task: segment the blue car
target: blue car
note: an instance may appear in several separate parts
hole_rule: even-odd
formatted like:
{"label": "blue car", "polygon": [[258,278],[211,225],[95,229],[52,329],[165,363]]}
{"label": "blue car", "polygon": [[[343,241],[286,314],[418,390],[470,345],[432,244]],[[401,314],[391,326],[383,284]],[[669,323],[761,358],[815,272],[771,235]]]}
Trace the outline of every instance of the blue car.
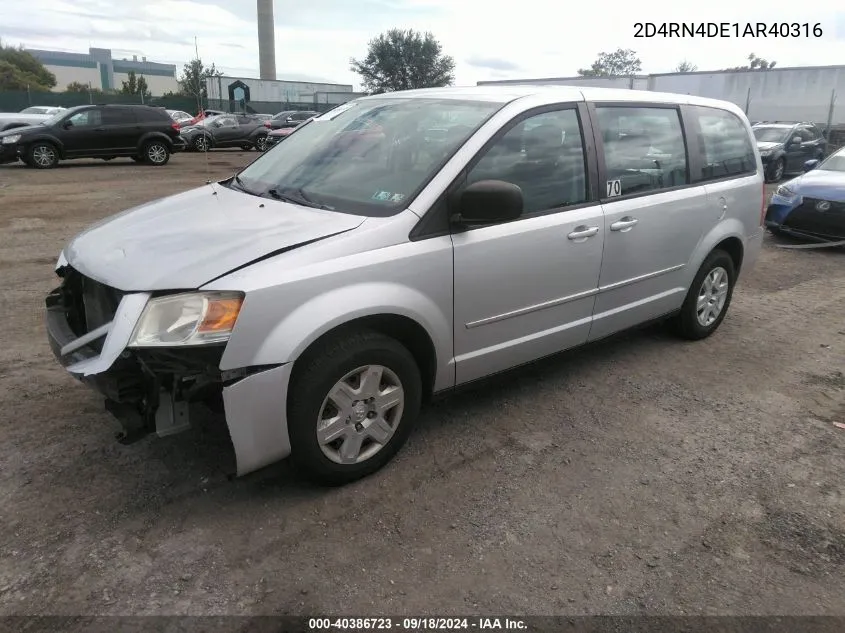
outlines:
{"label": "blue car", "polygon": [[805,173],[779,186],[772,197],[766,213],[766,226],[775,234],[782,233],[804,238],[822,241],[835,240],[845,240],[845,148],[842,148],[822,161],[810,160],[805,163]]}

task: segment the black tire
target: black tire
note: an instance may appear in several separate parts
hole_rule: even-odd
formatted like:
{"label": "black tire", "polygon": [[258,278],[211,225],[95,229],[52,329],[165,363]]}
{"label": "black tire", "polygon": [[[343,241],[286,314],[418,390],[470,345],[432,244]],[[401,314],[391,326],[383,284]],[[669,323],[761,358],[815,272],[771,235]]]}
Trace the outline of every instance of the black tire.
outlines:
{"label": "black tire", "polygon": [[55,167],[59,160],[59,152],[57,147],[49,142],[43,141],[39,141],[31,145],[26,155],[30,164],[37,169],[49,169]]}
{"label": "black tire", "polygon": [[783,158],[779,158],[770,164],[765,173],[765,182],[770,183],[779,182],[783,177],[785,169],[785,161]]}
{"label": "black tire", "polygon": [[[733,260],[728,253],[720,249],[716,249],[710,253],[701,266],[692,283],[679,314],[673,320],[673,326],[677,333],[682,337],[689,340],[699,340],[710,336],[719,326],[727,314],[731,301],[736,279],[736,272]],[[728,285],[724,303],[718,315],[713,322],[705,325],[699,321],[697,305],[704,283],[709,274],[720,268],[726,272]]]}
{"label": "black tire", "polygon": [[[422,397],[422,383],[419,369],[412,354],[396,340],[376,332],[362,331],[332,338],[318,345],[297,361],[288,391],[288,424],[292,460],[303,473],[315,482],[325,485],[342,485],[369,475],[381,468],[390,460],[407,440],[418,415]],[[323,452],[317,439],[317,421],[325,400],[332,389],[345,375],[364,365],[380,365],[390,370],[399,379],[405,396],[401,416],[395,421],[393,434],[375,454],[359,463],[343,464],[331,460]]]}
{"label": "black tire", "polygon": [[250,144],[243,144],[240,146],[243,151],[249,151],[253,149],[253,146]]}
{"label": "black tire", "polygon": [[207,136],[203,135],[198,135],[192,143],[192,146],[195,151],[204,152],[209,150],[211,145]]}
{"label": "black tire", "polygon": [[148,164],[155,166],[162,166],[167,164],[171,155],[170,147],[163,141],[154,139],[147,142],[143,148],[143,160]]}

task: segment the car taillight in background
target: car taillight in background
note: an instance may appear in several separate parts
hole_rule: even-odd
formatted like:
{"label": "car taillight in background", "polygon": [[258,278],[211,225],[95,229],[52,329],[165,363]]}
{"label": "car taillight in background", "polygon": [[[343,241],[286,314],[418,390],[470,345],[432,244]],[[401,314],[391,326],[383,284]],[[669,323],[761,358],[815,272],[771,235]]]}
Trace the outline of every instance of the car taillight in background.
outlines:
{"label": "car taillight in background", "polygon": [[171,128],[175,130],[178,133],[180,130],[180,123],[175,121],[171,123]]}
{"label": "car taillight in background", "polygon": [[264,122],[264,127],[269,128],[273,127],[272,126],[269,120],[265,121]]}

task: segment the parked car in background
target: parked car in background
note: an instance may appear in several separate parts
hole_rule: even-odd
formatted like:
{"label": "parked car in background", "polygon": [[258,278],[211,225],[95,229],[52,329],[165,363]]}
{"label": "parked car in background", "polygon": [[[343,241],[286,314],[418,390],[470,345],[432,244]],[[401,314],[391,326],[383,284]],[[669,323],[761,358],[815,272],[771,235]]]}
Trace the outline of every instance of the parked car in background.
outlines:
{"label": "parked car in background", "polygon": [[60,160],[80,158],[99,158],[109,160],[119,157],[129,157],[136,161],[158,166],[166,164],[172,153],[184,148],[184,143],[179,134],[178,124],[173,121],[164,109],[142,105],[86,105],[68,109],[39,124],[0,132],[0,164],[22,160],[27,166],[44,169],[54,167]]}
{"label": "parked car in background", "polygon": [[50,119],[58,113],[66,111],[68,109],[59,107],[32,106],[16,113],[0,113],[0,131],[37,124]]}
{"label": "parked car in background", "polygon": [[283,111],[273,116],[272,118],[265,122],[265,126],[270,129],[290,128],[294,128],[305,121],[321,113],[314,111]]}
{"label": "parked car in background", "polygon": [[766,214],[766,226],[775,234],[785,233],[798,237],[822,240],[845,240],[845,148],[841,148],[821,162],[814,158],[805,163],[806,173],[779,186],[773,195]]}
{"label": "parked car in background", "polygon": [[221,115],[222,114],[226,114],[226,112],[219,110],[207,110],[200,110],[186,125],[194,125],[198,123],[204,119],[208,117]]}
{"label": "parked car in background", "polygon": [[764,165],[767,182],[779,182],[785,174],[802,172],[806,160],[820,159],[824,156],[825,140],[819,128],[812,123],[800,122],[761,122],[753,126],[754,135]]}
{"label": "parked car in background", "polygon": [[193,115],[183,111],[175,110],[169,110],[165,110],[175,122],[177,122],[180,126],[189,124],[194,118]]}
{"label": "parked car in background", "polygon": [[239,147],[245,150],[254,148],[264,152],[266,146],[267,130],[260,119],[252,115],[222,114],[205,118],[196,124],[181,128],[180,132],[189,149],[203,152],[213,148]]}
{"label": "parked car in background", "polygon": [[[230,178],[140,206],[83,232],[62,250],[55,266],[60,285],[46,298],[46,334],[54,354],[72,375],[106,395],[106,408],[122,423],[126,443],[154,433],[164,436],[190,428],[190,401],[221,396],[240,476],[288,456],[317,481],[342,484],[372,473],[389,461],[410,435],[423,401],[479,379],[652,321],[667,320],[681,337],[695,341],[713,335],[727,315],[737,278],[753,268],[763,245],[765,201],[762,167],[748,120],[736,104],[686,95],[579,87],[493,86],[418,90],[367,96],[303,124],[280,145]],[[741,319],[724,336],[733,337]]]}
{"label": "parked car in background", "polygon": [[276,145],[289,136],[295,130],[306,122],[311,120],[312,117],[301,122],[295,126],[282,127],[269,130],[267,136],[265,149],[269,149],[269,147]]}
{"label": "parked car in background", "polygon": [[45,115],[52,116],[58,113],[67,109],[68,108],[57,106],[30,106],[20,111],[21,114],[40,114]]}

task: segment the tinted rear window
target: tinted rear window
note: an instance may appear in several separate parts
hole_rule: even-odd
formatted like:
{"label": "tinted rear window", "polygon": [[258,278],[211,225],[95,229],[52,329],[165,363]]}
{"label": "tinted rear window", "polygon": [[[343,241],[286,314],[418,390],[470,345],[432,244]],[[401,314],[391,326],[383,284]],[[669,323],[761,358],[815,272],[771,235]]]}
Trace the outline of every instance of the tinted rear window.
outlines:
{"label": "tinted rear window", "polygon": [[691,106],[695,118],[701,155],[701,173],[693,175],[693,181],[704,181],[755,173],[757,168],[755,153],[744,123],[734,114],[725,110],[701,106]]}

